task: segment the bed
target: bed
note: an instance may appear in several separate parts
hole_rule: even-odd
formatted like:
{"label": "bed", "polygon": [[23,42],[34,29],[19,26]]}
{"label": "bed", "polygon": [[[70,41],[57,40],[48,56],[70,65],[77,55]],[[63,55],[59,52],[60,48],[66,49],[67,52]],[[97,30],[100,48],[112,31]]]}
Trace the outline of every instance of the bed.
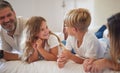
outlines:
{"label": "bed", "polygon": [[[79,64],[73,63],[75,62],[69,61],[65,66],[65,67],[60,69],[59,67],[58,69],[57,62],[53,61],[47,61],[41,60],[43,61],[37,61],[29,64],[27,63],[21,62],[23,61],[17,61],[19,60],[15,61],[7,61],[7,62],[3,60],[1,60],[0,63],[0,73],[87,73],[85,72],[84,72],[82,64],[81,65]],[[120,72],[117,72],[109,70],[106,70],[102,73],[120,73]]]}

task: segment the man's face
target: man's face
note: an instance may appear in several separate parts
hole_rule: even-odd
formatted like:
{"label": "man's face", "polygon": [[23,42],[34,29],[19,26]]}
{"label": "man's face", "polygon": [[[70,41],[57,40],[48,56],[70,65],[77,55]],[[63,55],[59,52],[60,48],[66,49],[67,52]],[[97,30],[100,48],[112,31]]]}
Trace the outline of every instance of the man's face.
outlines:
{"label": "man's face", "polygon": [[1,9],[0,12],[0,24],[2,27],[3,28],[7,31],[9,32],[14,30],[16,26],[16,20],[17,22],[15,12],[13,11],[8,7]]}

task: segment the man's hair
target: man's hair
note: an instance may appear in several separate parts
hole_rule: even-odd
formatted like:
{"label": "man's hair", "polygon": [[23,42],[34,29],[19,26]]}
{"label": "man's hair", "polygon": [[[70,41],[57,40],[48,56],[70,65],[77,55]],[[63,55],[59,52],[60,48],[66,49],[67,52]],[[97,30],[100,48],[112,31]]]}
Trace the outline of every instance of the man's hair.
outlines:
{"label": "man's hair", "polygon": [[5,8],[8,7],[13,11],[14,11],[10,3],[4,0],[1,0],[0,3],[0,10]]}

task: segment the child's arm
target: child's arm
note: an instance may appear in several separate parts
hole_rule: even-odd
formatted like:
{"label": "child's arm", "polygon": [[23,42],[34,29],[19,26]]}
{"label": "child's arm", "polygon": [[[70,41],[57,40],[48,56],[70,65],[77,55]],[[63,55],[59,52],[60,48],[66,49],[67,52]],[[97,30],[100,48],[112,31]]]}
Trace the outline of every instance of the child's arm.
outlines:
{"label": "child's arm", "polygon": [[65,50],[62,52],[62,56],[63,55],[68,59],[72,60],[77,63],[82,64],[84,60],[85,59],[83,59],[79,57],[74,54],[72,54],[69,50]]}
{"label": "child's arm", "polygon": [[39,48],[38,51],[44,58],[45,60],[52,61],[56,61],[57,60],[57,56],[58,50],[57,48],[59,48],[57,46],[51,49],[50,50],[49,52],[47,51],[43,48]]}
{"label": "child's arm", "polygon": [[42,40],[40,38],[38,41],[37,39],[36,45],[37,43],[37,48],[36,48],[38,51],[44,58],[46,60],[52,61],[56,61],[57,59],[58,50],[58,46],[56,46],[52,48],[48,51],[47,51],[41,46],[41,42]]}
{"label": "child's arm", "polygon": [[59,69],[60,68],[63,68],[66,63],[69,59],[72,60],[77,63],[82,64],[84,60],[85,59],[80,58],[76,56],[74,55],[76,54],[72,54],[69,50],[64,49],[62,53],[58,58],[57,60],[58,64]]}
{"label": "child's arm", "polygon": [[28,57],[27,62],[30,63],[38,60],[39,59],[37,50],[34,50],[33,54],[32,54]]}

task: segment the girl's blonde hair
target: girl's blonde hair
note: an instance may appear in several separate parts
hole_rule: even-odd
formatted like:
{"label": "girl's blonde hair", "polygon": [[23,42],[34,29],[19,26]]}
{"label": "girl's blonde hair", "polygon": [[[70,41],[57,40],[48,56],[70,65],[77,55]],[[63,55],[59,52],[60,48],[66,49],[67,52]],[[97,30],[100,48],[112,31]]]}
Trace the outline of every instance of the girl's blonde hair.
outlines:
{"label": "girl's blonde hair", "polygon": [[108,28],[109,32],[110,44],[110,51],[112,58],[113,61],[114,59],[114,62],[117,62],[119,58],[120,60],[120,32],[119,34],[120,28],[120,13],[118,13],[112,16],[108,19]]}
{"label": "girl's blonde hair", "polygon": [[64,20],[64,25],[65,23],[67,27],[74,27],[78,29],[79,31],[83,30],[81,31],[88,30],[88,28],[90,24],[91,20],[91,16],[88,10],[83,8],[77,8],[79,9],[74,9],[67,13]]}
{"label": "girl's blonde hair", "polygon": [[[31,55],[34,50],[32,46],[32,42],[33,44],[38,38],[38,36],[35,36],[40,32],[40,28],[41,26],[43,21],[46,22],[46,20],[42,17],[38,16],[34,16],[30,18],[27,22],[25,28],[23,32],[23,34],[21,42],[21,47],[23,50],[23,54],[22,59],[25,60],[26,60],[29,55],[30,57],[30,53]],[[55,35],[58,39],[59,42],[61,42],[58,36],[50,31],[50,35],[51,34]]]}

